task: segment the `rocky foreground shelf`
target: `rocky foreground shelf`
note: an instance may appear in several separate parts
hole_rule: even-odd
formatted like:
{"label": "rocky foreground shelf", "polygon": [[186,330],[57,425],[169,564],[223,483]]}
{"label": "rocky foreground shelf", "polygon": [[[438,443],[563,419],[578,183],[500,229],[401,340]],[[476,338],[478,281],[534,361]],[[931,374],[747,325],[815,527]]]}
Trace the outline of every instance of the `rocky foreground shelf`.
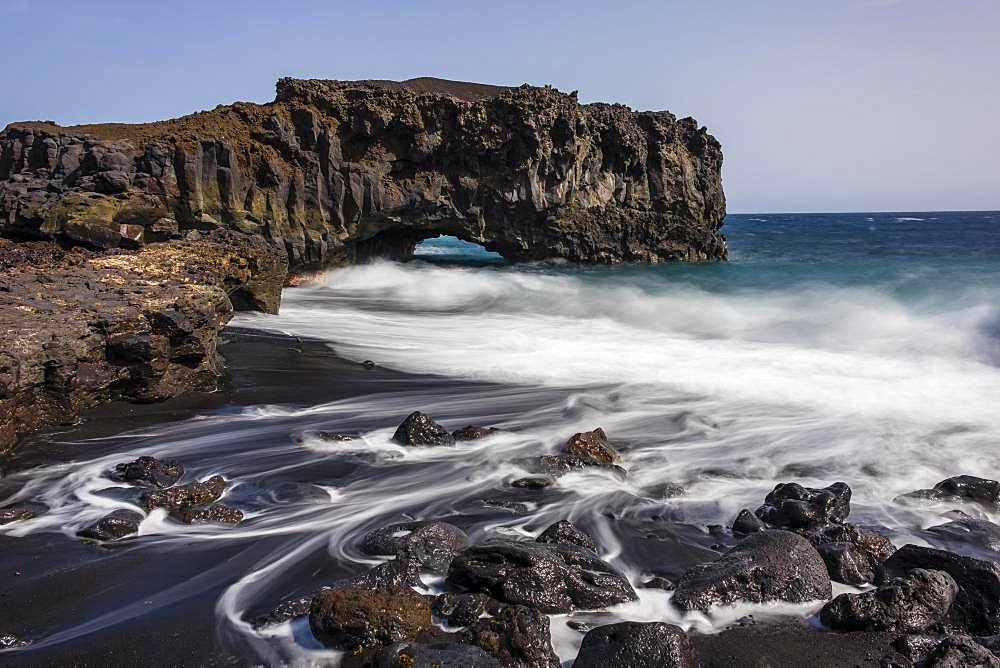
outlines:
{"label": "rocky foreground shelf", "polygon": [[0,452],[13,446],[17,436],[48,425],[74,422],[82,410],[114,398],[145,402],[161,400],[191,390],[213,390],[221,364],[216,347],[219,332],[232,316],[234,305],[276,313],[287,269],[284,249],[255,236],[223,231],[209,234],[153,245],[138,251],[115,250],[101,252],[79,248],[66,249],[52,242],[17,243],[0,239]]}

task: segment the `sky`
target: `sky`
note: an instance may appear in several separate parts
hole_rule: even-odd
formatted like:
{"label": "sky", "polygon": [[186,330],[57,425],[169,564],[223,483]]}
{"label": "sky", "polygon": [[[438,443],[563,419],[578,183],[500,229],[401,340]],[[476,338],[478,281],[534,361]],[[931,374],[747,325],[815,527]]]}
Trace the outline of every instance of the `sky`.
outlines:
{"label": "sky", "polygon": [[1000,210],[1000,0],[665,0],[604,2],[547,0],[377,2],[219,0],[123,1],[2,0],[5,64],[0,73],[0,127],[17,120],[48,119],[61,124],[156,121],[239,100],[266,102],[274,98],[274,82],[281,76],[340,79],[435,77],[500,84],[551,84],[564,91],[578,90],[582,101],[611,101],[698,118],[723,143],[725,188],[730,212]]}

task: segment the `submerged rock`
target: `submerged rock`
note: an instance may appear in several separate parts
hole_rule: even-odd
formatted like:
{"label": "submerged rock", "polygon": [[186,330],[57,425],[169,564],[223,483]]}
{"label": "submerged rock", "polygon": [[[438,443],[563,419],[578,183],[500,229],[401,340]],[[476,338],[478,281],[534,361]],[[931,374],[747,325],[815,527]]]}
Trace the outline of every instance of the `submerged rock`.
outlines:
{"label": "submerged rock", "polygon": [[548,488],[555,484],[555,479],[550,476],[528,476],[523,478],[515,479],[510,483],[511,487],[522,489],[531,489],[535,490]]}
{"label": "submerged rock", "polygon": [[642,581],[640,585],[642,588],[649,589],[659,589],[665,591],[674,591],[676,588],[676,584],[670,579],[660,576],[653,576]]}
{"label": "submerged rock", "polygon": [[138,532],[139,526],[144,518],[143,514],[125,509],[119,509],[110,513],[94,523],[78,531],[77,535],[83,538],[98,541],[113,541]]}
{"label": "submerged rock", "polygon": [[346,432],[324,431],[315,432],[315,436],[322,441],[331,442],[349,442],[356,441],[361,439],[361,434],[357,432]]}
{"label": "submerged rock", "polygon": [[505,666],[530,666],[534,668],[559,668],[560,664],[558,657],[552,649],[549,618],[539,610],[519,605],[505,606],[494,617],[481,619],[460,633],[459,637],[466,642],[479,647],[497,659]]}
{"label": "submerged rock", "polygon": [[565,543],[574,544],[596,552],[597,547],[592,538],[587,534],[570,522],[566,520],[562,520],[553,524],[546,529],[536,538],[536,542],[543,543]]}
{"label": "submerged rock", "polygon": [[757,517],[770,526],[783,529],[819,529],[834,523],[844,522],[850,512],[851,489],[846,483],[838,482],[824,488],[807,488],[795,483],[780,483],[765,498],[764,504],[756,510]]}
{"label": "submerged rock", "polygon": [[714,605],[724,605],[740,602],[754,602],[783,601],[795,603],[830,599],[832,588],[825,564],[815,548],[803,537],[795,533],[784,531],[766,531],[751,535],[713,562],[698,565],[687,571],[678,583],[672,602],[683,610],[705,610]]}
{"label": "submerged rock", "polygon": [[166,488],[172,486],[180,479],[184,472],[183,466],[174,460],[159,460],[150,456],[143,456],[131,462],[118,464],[115,469],[115,479],[135,484],[146,484],[161,488]]}
{"label": "submerged rock", "polygon": [[633,622],[622,622],[592,629],[584,637],[574,668],[602,668],[614,666],[627,666],[631,668],[695,668],[697,661],[694,648],[686,633],[677,626],[656,622],[645,623]]}
{"label": "submerged rock", "polygon": [[417,411],[410,414],[399,426],[393,436],[392,440],[403,445],[412,446],[446,446],[454,444],[454,438],[446,429],[421,412]]}
{"label": "submerged rock", "polygon": [[452,436],[455,441],[466,441],[479,440],[491,435],[499,431],[496,427],[491,427],[472,425],[468,425],[452,432]]}
{"label": "submerged rock", "polygon": [[362,540],[360,549],[368,555],[402,557],[413,561],[424,569],[439,573],[446,573],[449,565],[456,554],[467,547],[469,543],[467,534],[457,527],[442,521],[415,521],[394,524],[369,532]]}
{"label": "submerged rock", "polygon": [[563,543],[547,544],[499,539],[493,539],[467,549],[452,560],[447,579],[450,584],[472,591],[481,592],[506,603],[526,605],[550,613],[567,612],[577,609],[593,609],[637,599],[636,595],[626,578],[588,549],[575,545]]}
{"label": "submerged rock", "polygon": [[171,517],[185,524],[204,524],[209,523],[238,525],[244,517],[243,513],[239,510],[223,504],[212,504],[204,507],[185,506],[171,512]]}
{"label": "submerged rock", "polygon": [[430,605],[423,596],[408,588],[395,588],[373,591],[352,587],[344,587],[318,592],[312,600],[309,615],[310,628],[317,639],[327,646],[359,653],[380,646],[403,641],[413,640],[432,625]]}
{"label": "submerged rock", "polygon": [[42,504],[29,502],[8,506],[0,509],[0,525],[31,519],[47,512],[47,507]]}
{"label": "submerged rock", "polygon": [[607,436],[602,428],[598,428],[592,431],[577,433],[568,439],[563,449],[566,454],[586,460],[590,460],[599,465],[612,465],[618,463],[621,459],[620,454],[610,446]]}
{"label": "submerged rock", "polygon": [[195,482],[144,494],[141,499],[142,506],[148,511],[157,508],[164,508],[171,511],[179,510],[188,506],[209,504],[218,500],[226,489],[226,481],[220,476],[214,476],[203,482]]}
{"label": "submerged rock", "polygon": [[649,498],[657,500],[663,500],[681,497],[687,494],[687,491],[681,484],[672,482],[667,482],[649,486],[642,490],[642,494]]}
{"label": "submerged rock", "polygon": [[904,577],[914,569],[923,569],[944,571],[953,578],[959,588],[948,614],[948,622],[958,628],[972,634],[989,635],[1000,633],[1000,566],[997,562],[977,559],[942,550],[909,544],[900,548],[882,565],[878,577],[880,583],[888,582],[894,578]]}
{"label": "submerged rock", "polygon": [[958,592],[958,586],[950,575],[944,572],[917,568],[909,572],[905,577],[895,578],[880,586],[877,590],[854,594],[846,593],[838,596],[821,609],[820,618],[823,623],[834,629],[848,631],[889,631],[910,633],[923,631],[943,620]]}

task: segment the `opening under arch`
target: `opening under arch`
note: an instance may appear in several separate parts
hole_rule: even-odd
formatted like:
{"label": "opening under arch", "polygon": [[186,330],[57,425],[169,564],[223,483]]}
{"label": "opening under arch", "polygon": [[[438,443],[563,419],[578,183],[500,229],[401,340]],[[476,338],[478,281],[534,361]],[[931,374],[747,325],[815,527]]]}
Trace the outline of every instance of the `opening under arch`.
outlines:
{"label": "opening under arch", "polygon": [[425,239],[418,243],[413,251],[412,258],[435,263],[452,264],[496,265],[503,264],[507,262],[501,254],[487,249],[476,243],[463,240],[453,236],[443,234]]}

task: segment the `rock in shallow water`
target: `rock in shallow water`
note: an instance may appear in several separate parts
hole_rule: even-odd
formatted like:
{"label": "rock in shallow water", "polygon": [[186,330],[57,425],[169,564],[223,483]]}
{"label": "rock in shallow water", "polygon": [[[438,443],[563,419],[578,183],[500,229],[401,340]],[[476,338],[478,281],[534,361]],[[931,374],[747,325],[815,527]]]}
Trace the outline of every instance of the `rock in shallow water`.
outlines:
{"label": "rock in shallow water", "polygon": [[876,631],[921,632],[944,619],[958,591],[958,586],[950,575],[942,571],[914,569],[904,577],[894,579],[880,586],[877,590],[854,594],[846,593],[838,596],[822,608],[819,619],[832,629],[848,631]]}
{"label": "rock in shallow water", "polygon": [[715,561],[698,565],[686,572],[679,582],[672,602],[683,610],[705,610],[714,605],[725,605],[741,602],[785,601],[794,603],[830,599],[832,588],[825,564],[815,548],[802,536],[788,531],[767,531],[751,535]]}
{"label": "rock in shallow water", "polygon": [[124,509],[119,509],[105,516],[96,522],[80,530],[77,535],[83,538],[98,541],[108,541],[117,540],[131,534],[137,533],[144,516],[137,512]]}
{"label": "rock in shallow water", "polygon": [[527,605],[549,613],[569,612],[575,609],[599,608],[635,599],[636,595],[626,578],[588,549],[567,543],[545,544],[499,539],[492,539],[463,551],[451,563],[447,579],[450,584],[472,591],[482,592],[506,603]]}
{"label": "rock in shallow water", "polygon": [[47,507],[42,504],[34,503],[23,503],[1,508],[0,509],[0,525],[11,523],[17,521],[21,521],[30,519],[42,514],[47,511]]}
{"label": "rock in shallow water", "polygon": [[592,461],[598,465],[610,465],[618,463],[622,458],[617,451],[609,445],[607,435],[601,427],[592,431],[577,433],[568,439],[564,447],[564,452],[569,455]]}
{"label": "rock in shallow water", "polygon": [[536,538],[536,542],[543,543],[565,543],[574,544],[596,552],[597,547],[592,538],[587,534],[570,522],[566,520],[562,520],[553,524],[546,529]]}
{"label": "rock in shallow water", "polygon": [[501,668],[502,664],[495,658],[477,646],[442,640],[422,642],[412,642],[396,643],[359,656],[347,655],[341,665],[345,668]]}
{"label": "rock in shallow water", "polygon": [[764,504],[756,510],[756,516],[771,527],[785,529],[818,529],[833,523],[843,522],[848,516],[850,512],[851,489],[846,483],[838,482],[824,488],[807,488],[795,483],[779,483],[765,498]]}
{"label": "rock in shallow water", "polygon": [[143,507],[148,511],[154,508],[164,508],[168,510],[179,510],[188,506],[209,504],[218,500],[226,489],[226,481],[220,476],[214,476],[203,482],[196,482],[144,494],[141,500]]}
{"label": "rock in shallow water", "polygon": [[959,590],[948,612],[948,622],[972,634],[989,635],[1000,633],[1000,566],[997,562],[977,559],[937,549],[908,544],[896,551],[882,566],[878,575],[878,582],[883,583],[897,577],[905,577],[907,573],[917,568],[945,571],[957,583]]}
{"label": "rock in shallow water", "polygon": [[398,556],[412,560],[427,570],[439,573],[447,572],[449,564],[456,554],[467,547],[469,543],[467,534],[459,528],[445,522],[435,521],[416,521],[395,524],[372,531],[362,539],[361,550],[367,554],[378,556]]}
{"label": "rock in shallow water", "polygon": [[602,668],[616,666],[635,668],[695,668],[697,662],[694,649],[686,633],[677,626],[656,622],[647,623],[631,622],[622,622],[592,629],[585,636],[573,668]]}
{"label": "rock in shallow water", "polygon": [[403,445],[412,446],[445,446],[454,445],[454,438],[446,429],[421,412],[417,411],[410,414],[399,426],[393,436],[392,440]]}
{"label": "rock in shallow water", "polygon": [[873,582],[879,567],[895,550],[894,545],[884,536],[856,525],[845,524],[829,526],[806,536],[817,549],[827,565],[830,576],[834,581],[856,586]]}
{"label": "rock in shallow water", "polygon": [[466,441],[479,440],[491,435],[499,431],[497,428],[474,425],[468,425],[452,432],[452,436],[455,441]]}
{"label": "rock in shallow water", "polygon": [[229,524],[233,525],[241,523],[244,516],[242,511],[223,504],[212,504],[202,507],[186,506],[172,512],[169,516],[185,524]]}
{"label": "rock in shallow water", "polygon": [[159,460],[150,456],[143,456],[131,462],[118,464],[115,469],[115,478],[120,481],[136,484],[146,484],[161,488],[166,488],[176,483],[184,473],[184,467],[176,461]]}
{"label": "rock in shallow water", "polygon": [[446,619],[450,626],[467,626],[474,623],[487,611],[491,600],[487,595],[479,593],[466,594],[444,593],[437,596],[432,605],[433,611],[436,616]]}
{"label": "rock in shallow water", "polygon": [[761,520],[748,509],[742,509],[738,514],[733,523],[731,529],[734,533],[743,534],[751,534],[765,529],[766,527],[763,521]]}
{"label": "rock in shallow water", "polygon": [[372,591],[351,587],[320,591],[312,600],[309,615],[310,628],[315,636],[326,646],[350,651],[365,650],[402,641],[413,640],[432,625],[430,605],[423,596],[409,588],[394,588]]}

